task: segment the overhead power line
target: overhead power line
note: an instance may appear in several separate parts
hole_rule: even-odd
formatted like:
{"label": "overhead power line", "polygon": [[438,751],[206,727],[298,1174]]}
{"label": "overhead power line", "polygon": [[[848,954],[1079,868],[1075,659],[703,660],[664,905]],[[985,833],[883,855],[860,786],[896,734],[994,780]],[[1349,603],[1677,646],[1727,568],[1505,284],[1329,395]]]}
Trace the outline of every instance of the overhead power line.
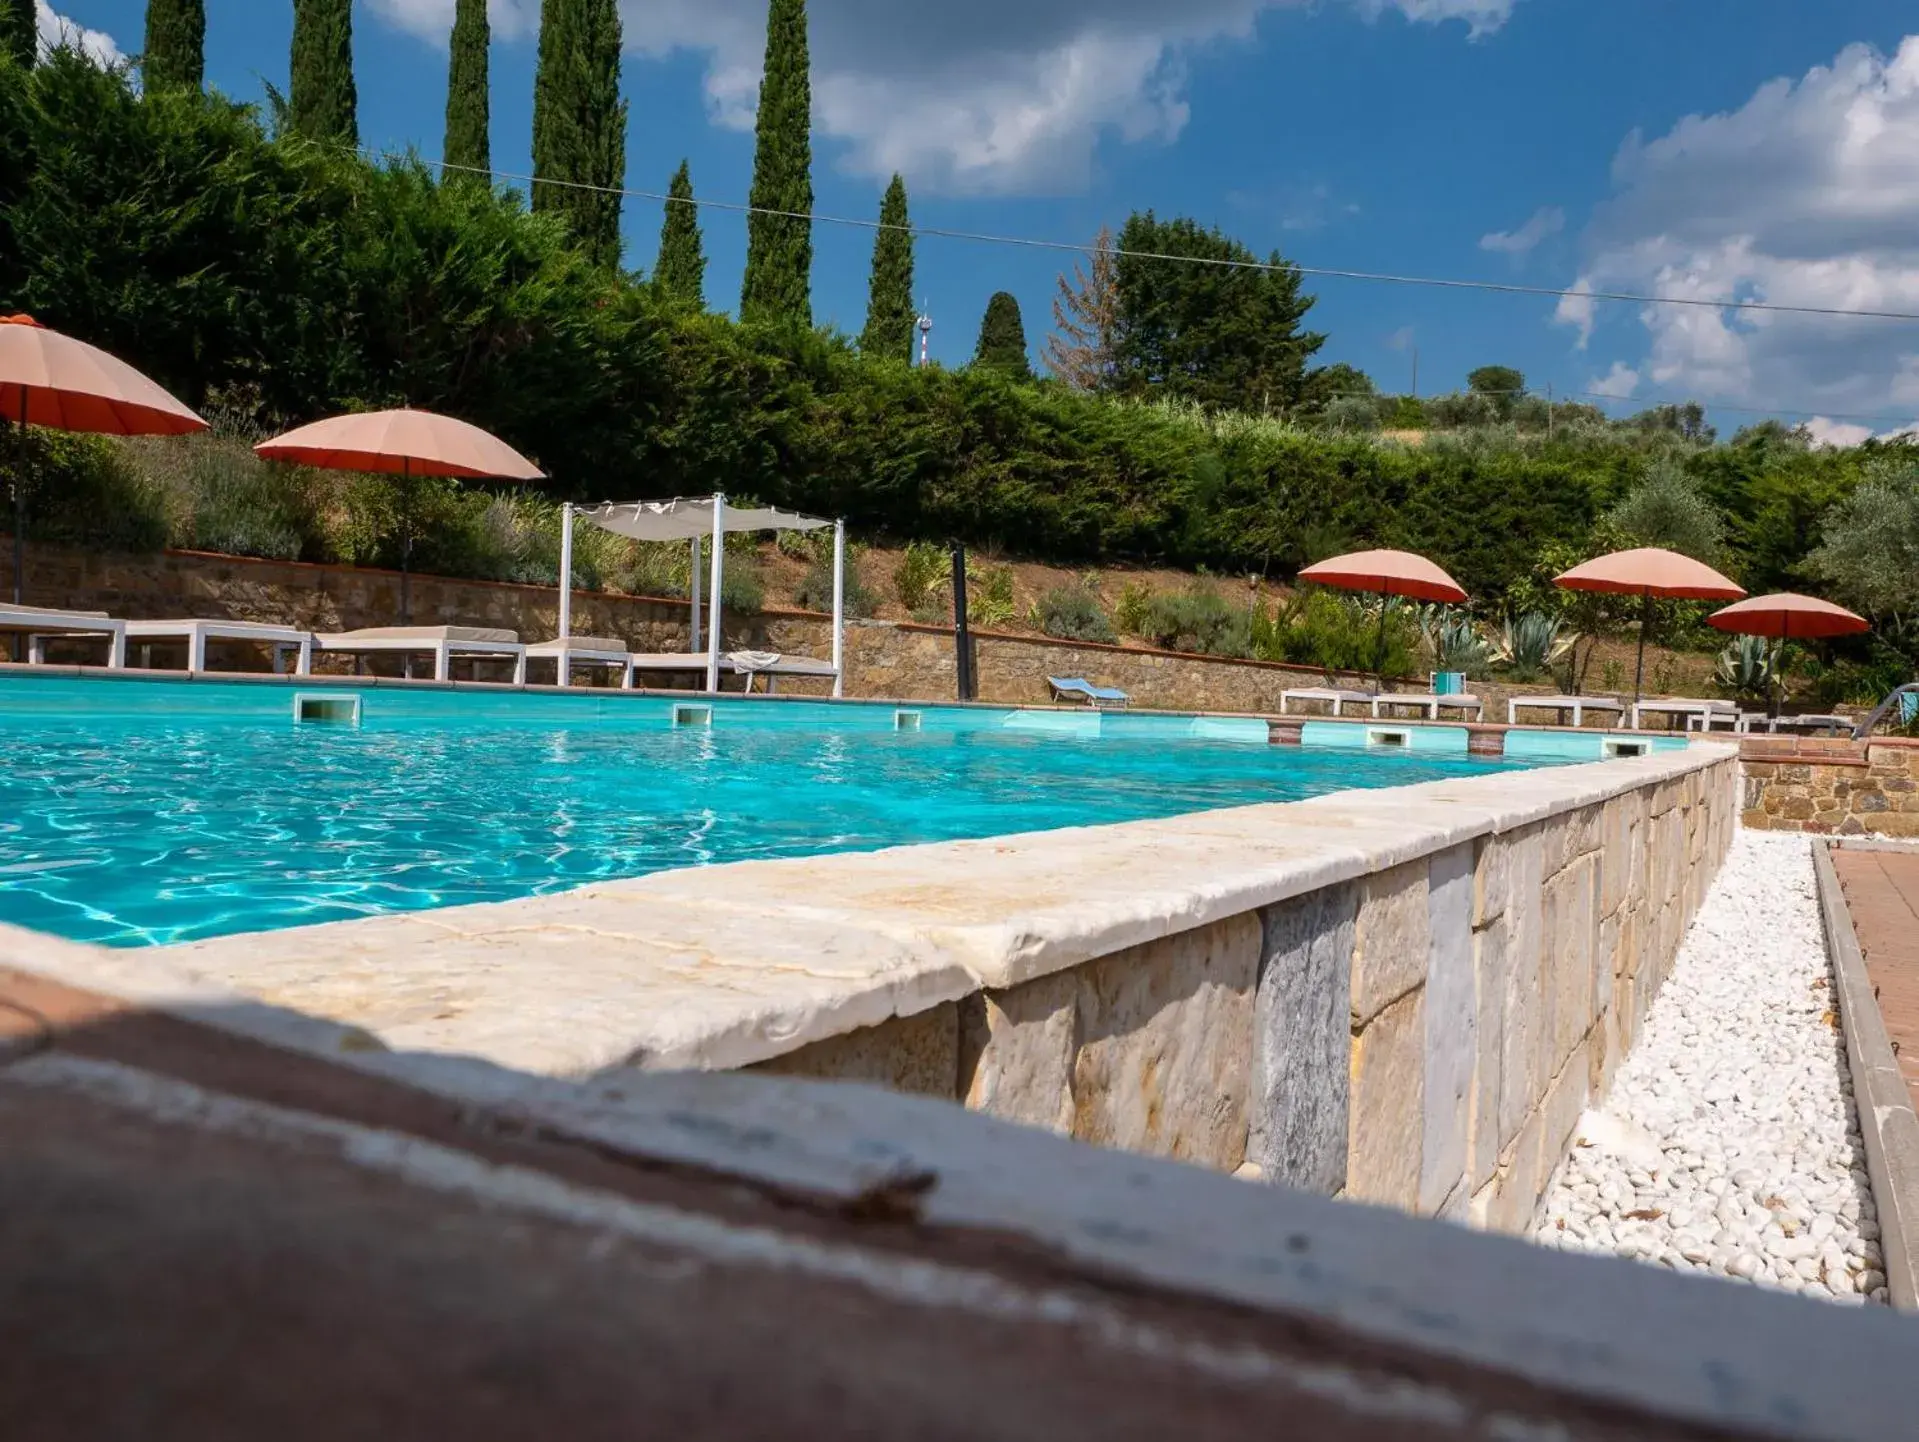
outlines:
{"label": "overhead power line", "polygon": [[1426,288],[1651,305],[1675,306],[1740,312],[1919,322],[1919,313],[1869,309],[1796,305],[1766,302],[1525,285],[1511,282],[1410,275],[1345,268],[1176,255],[1037,238],[916,225],[894,226],[872,219],[793,211],[722,200],[676,197],[662,192],[557,180],[441,161],[422,162],[438,169],[487,176],[496,181],[554,186],[732,213],[790,219],[874,231],[899,230],[918,238],[934,238],[1081,255],[1096,255],[1243,270],[1290,273],[1309,277]]}

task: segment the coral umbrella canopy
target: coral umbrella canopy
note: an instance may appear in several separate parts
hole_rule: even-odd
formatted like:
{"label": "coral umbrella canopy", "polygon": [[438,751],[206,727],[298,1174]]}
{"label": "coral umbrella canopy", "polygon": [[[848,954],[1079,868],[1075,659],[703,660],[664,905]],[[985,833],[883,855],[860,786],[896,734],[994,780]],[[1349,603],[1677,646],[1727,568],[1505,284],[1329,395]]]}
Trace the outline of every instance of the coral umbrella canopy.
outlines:
{"label": "coral umbrella canopy", "polygon": [[1780,640],[1795,639],[1815,639],[1862,633],[1870,629],[1870,623],[1849,610],[1819,599],[1793,593],[1780,593],[1742,600],[1713,614],[1707,622],[1722,631]]}
{"label": "coral umbrella canopy", "polygon": [[208,423],[146,376],[100,349],[47,328],[26,316],[0,317],[0,415],[17,423],[72,432],[114,435],[182,435],[208,429]]}
{"label": "coral umbrella canopy", "polygon": [[1373,550],[1335,557],[1300,570],[1299,579],[1350,590],[1404,597],[1428,602],[1462,603],[1468,595],[1440,566],[1416,554],[1395,550]]}
{"label": "coral umbrella canopy", "polygon": [[287,432],[254,447],[261,457],[335,470],[473,479],[535,480],[544,478],[539,468],[504,442],[474,425],[427,411],[406,409],[335,417]]}
{"label": "coral umbrella canopy", "polygon": [[1585,563],[1558,576],[1554,583],[1564,588],[1605,593],[1650,596],[1668,599],[1734,600],[1746,596],[1745,590],[1707,565],[1673,551],[1657,548],[1643,548],[1612,553]]}

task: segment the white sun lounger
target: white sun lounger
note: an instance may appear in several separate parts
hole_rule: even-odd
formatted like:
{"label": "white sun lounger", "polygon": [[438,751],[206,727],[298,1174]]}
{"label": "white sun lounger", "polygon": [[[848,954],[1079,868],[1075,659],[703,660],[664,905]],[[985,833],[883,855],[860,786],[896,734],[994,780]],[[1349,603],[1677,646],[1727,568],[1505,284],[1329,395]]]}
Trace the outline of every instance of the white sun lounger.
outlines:
{"label": "white sun lounger", "polygon": [[1120,688],[1096,686],[1083,678],[1067,678],[1049,677],[1048,681],[1054,701],[1083,700],[1096,709],[1127,709],[1130,704],[1130,695]]}
{"label": "white sun lounger", "polygon": [[287,652],[295,655],[294,675],[309,675],[313,639],[310,633],[295,627],[221,619],[186,618],[170,620],[135,620],[124,623],[127,640],[136,642],[183,641],[187,649],[187,671],[198,672],[206,670],[206,647],[209,640],[228,640],[266,644],[273,647],[276,672]]}
{"label": "white sun lounger", "polygon": [[622,688],[631,689],[633,685],[634,659],[624,642],[607,638],[571,636],[526,646],[524,655],[528,661],[552,659],[556,665],[556,685],[565,687],[571,684],[571,673],[574,667],[596,667],[620,671]]}
{"label": "white sun lounger", "polygon": [[[667,674],[682,673],[698,673],[702,675],[706,672],[709,658],[705,652],[695,653],[631,653],[628,658],[635,672]],[[720,661],[720,669],[723,674],[737,673],[737,669],[724,655]]]}
{"label": "white sun lounger", "polygon": [[1344,706],[1369,707],[1376,697],[1375,692],[1323,687],[1311,687],[1286,690],[1281,692],[1281,714],[1289,714],[1295,701],[1330,704],[1332,716],[1342,716]]}
{"label": "white sun lounger", "polygon": [[725,654],[724,658],[736,672],[746,676],[746,692],[751,693],[755,676],[765,676],[768,681],[768,694],[776,693],[778,678],[783,676],[833,679],[838,673],[832,662],[806,657],[798,657],[768,652],[737,651]]}
{"label": "white sun lounger", "polygon": [[125,662],[126,623],[101,613],[0,604],[0,634],[25,635],[28,639],[28,659],[31,664],[44,664],[44,641],[53,638],[85,638],[103,640],[108,645],[108,667],[121,669]]}
{"label": "white sun lounger", "polygon": [[434,658],[434,680],[451,680],[451,662],[456,658],[513,662],[515,684],[524,684],[526,648],[512,631],[452,626],[400,626],[372,628],[336,634],[315,634],[313,644],[319,651],[362,657],[375,654],[430,655]]}
{"label": "white sun lounger", "polygon": [[1583,725],[1586,712],[1606,713],[1616,718],[1624,715],[1626,708],[1622,702],[1606,698],[1559,695],[1513,697],[1508,704],[1508,724],[1518,725],[1518,712],[1523,709],[1552,710],[1563,716],[1569,712],[1571,716],[1571,725],[1576,728]]}
{"label": "white sun lounger", "polygon": [[1460,693],[1445,694],[1433,693],[1384,693],[1372,698],[1371,708],[1374,718],[1384,717],[1390,713],[1391,708],[1418,708],[1429,720],[1438,721],[1442,710],[1464,711],[1477,720],[1483,712],[1483,703],[1480,698]]}
{"label": "white sun lounger", "polygon": [[1707,699],[1675,698],[1674,699],[1638,702],[1631,708],[1629,725],[1634,730],[1642,729],[1643,717],[1647,714],[1658,714],[1683,718],[1687,730],[1711,731],[1716,723],[1723,722],[1730,728],[1737,729],[1739,710],[1734,702]]}

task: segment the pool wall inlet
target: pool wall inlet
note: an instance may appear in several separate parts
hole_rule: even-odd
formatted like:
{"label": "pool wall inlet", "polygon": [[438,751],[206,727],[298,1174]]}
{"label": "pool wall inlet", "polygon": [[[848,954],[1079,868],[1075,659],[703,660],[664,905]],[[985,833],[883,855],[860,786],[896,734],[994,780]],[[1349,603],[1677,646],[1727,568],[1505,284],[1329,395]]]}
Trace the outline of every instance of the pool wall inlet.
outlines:
{"label": "pool wall inlet", "polygon": [[147,952],[211,985],[354,1024],[374,1045],[477,1057],[518,1070],[574,1079],[646,1071],[749,1069],[882,1084],[1094,1143],[1513,1232],[1526,1227],[1584,1108],[1606,1091],[1730,842],[1738,798],[1734,749],[1697,744],[1627,759],[1467,778],[1109,826],[668,872],[539,898],[221,938]]}

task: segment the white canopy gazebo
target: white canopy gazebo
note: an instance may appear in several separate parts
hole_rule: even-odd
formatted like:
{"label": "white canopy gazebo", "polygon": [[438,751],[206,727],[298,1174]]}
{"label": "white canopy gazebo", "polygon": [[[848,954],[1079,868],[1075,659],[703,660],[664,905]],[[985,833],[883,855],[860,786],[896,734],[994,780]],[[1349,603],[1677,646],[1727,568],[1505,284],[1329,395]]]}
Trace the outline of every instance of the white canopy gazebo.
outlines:
{"label": "white canopy gazebo", "polygon": [[834,531],[833,634],[831,669],[834,697],[843,695],[843,657],[845,541],[844,522],[808,517],[771,508],[729,507],[723,494],[709,497],[621,503],[606,502],[594,507],[564,506],[558,628],[561,639],[570,636],[573,521],[575,515],[614,534],[643,542],[689,541],[692,548],[692,652],[699,652],[702,627],[700,581],[702,542],[710,537],[712,554],[705,651],[707,692],[718,692],[722,639],[722,592],[725,534],[771,531],[816,531],[831,526]]}

